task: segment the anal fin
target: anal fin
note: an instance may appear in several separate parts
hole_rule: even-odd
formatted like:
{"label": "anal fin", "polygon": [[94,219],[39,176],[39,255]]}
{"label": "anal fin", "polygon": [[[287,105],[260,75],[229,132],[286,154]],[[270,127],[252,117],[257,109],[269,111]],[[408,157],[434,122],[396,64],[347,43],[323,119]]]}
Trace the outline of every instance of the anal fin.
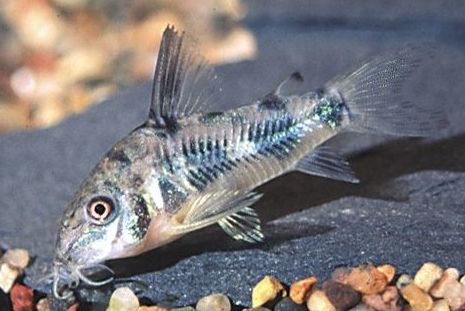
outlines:
{"label": "anal fin", "polygon": [[229,235],[234,239],[238,240],[242,240],[249,243],[263,242],[264,237],[261,226],[260,220],[255,210],[249,207],[246,207],[241,210],[237,212],[218,221],[218,225]]}
{"label": "anal fin", "polygon": [[355,175],[348,162],[341,156],[328,147],[320,146],[311,153],[299,161],[295,169],[300,172],[308,174],[315,175],[332,179],[354,183],[358,183],[359,181]]}

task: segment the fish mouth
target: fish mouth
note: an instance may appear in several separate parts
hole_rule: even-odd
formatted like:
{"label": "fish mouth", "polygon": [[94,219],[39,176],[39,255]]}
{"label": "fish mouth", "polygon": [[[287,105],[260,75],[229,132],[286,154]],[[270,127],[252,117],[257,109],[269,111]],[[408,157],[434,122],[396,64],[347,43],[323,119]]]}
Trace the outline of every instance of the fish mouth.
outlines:
{"label": "fish mouth", "polygon": [[[73,295],[73,289],[75,289],[79,286],[81,282],[89,286],[98,287],[111,283],[114,279],[114,271],[102,264],[84,265],[76,265],[75,263],[58,260],[53,261],[53,270],[52,274],[53,278],[52,292],[56,299],[65,300]],[[102,272],[103,271],[109,272],[111,275],[104,279],[96,281],[91,279],[90,276],[98,272]]]}

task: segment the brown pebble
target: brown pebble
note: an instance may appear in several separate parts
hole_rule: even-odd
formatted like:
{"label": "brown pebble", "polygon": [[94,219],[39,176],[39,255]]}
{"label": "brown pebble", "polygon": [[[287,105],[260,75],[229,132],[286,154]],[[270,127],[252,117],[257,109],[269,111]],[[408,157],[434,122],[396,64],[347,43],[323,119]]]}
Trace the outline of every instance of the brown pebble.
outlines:
{"label": "brown pebble", "polygon": [[29,262],[29,255],[27,251],[23,249],[9,249],[4,255],[1,259],[2,262],[5,262],[18,269],[22,270],[27,267],[27,266]]}
{"label": "brown pebble", "polygon": [[387,284],[387,279],[384,273],[380,272],[377,268],[370,264],[368,264],[352,269],[347,279],[347,284],[353,287],[354,289],[363,294],[375,294],[383,291]]}
{"label": "brown pebble", "polygon": [[206,296],[202,298],[197,302],[195,310],[199,311],[230,311],[231,309],[231,305],[229,299],[229,298],[222,294],[211,294],[213,295]]}
{"label": "brown pebble", "polygon": [[371,307],[376,310],[381,311],[400,311],[401,307],[399,301],[400,296],[398,290],[395,286],[388,286],[383,292],[379,294],[369,295],[364,296],[362,300],[367,306]]}
{"label": "brown pebble", "polygon": [[450,286],[455,286],[455,283],[458,283],[458,279],[459,275],[458,270],[451,268],[447,268],[444,272],[439,280],[434,284],[430,290],[430,294],[435,298],[443,298],[445,294]]}
{"label": "brown pebble", "polygon": [[42,298],[44,299],[40,299],[36,305],[36,307],[37,311],[51,311],[50,306],[47,298]]}
{"label": "brown pebble", "polygon": [[413,309],[422,310],[426,311],[431,309],[433,305],[433,299],[419,287],[414,283],[410,283],[410,284],[400,289],[401,293],[403,297],[410,305]]}
{"label": "brown pebble", "polygon": [[418,286],[425,292],[429,292],[432,287],[441,277],[443,273],[443,269],[437,265],[428,261],[427,263],[423,264],[420,268],[415,275],[414,279],[414,283]]}
{"label": "brown pebble", "polygon": [[361,295],[355,290],[351,286],[330,280],[324,283],[322,290],[326,295],[333,306],[338,310],[346,310],[358,304],[361,299]]}
{"label": "brown pebble", "polygon": [[396,271],[396,269],[393,265],[387,264],[383,264],[385,265],[378,266],[377,269],[385,275],[387,280],[387,283],[390,283],[393,279],[395,275]]}
{"label": "brown pebble", "polygon": [[347,284],[347,280],[349,275],[351,271],[351,269],[343,267],[338,267],[340,268],[336,268],[331,275],[331,279],[335,281],[343,284]]}
{"label": "brown pebble", "polygon": [[74,304],[68,307],[66,311],[78,311],[79,309],[79,305],[78,303],[74,303]]}
{"label": "brown pebble", "polygon": [[445,299],[439,299],[441,300],[436,300],[433,304],[433,306],[431,310],[429,311],[450,311],[449,305]]}
{"label": "brown pebble", "polygon": [[317,282],[317,278],[313,276],[306,278],[295,282],[290,286],[289,295],[292,301],[296,303],[297,304],[302,304],[307,300],[310,295],[311,290],[313,287]]}
{"label": "brown pebble", "polygon": [[261,281],[256,284],[252,291],[252,307],[258,307],[263,305],[270,301],[273,301],[279,294],[284,298],[287,294],[282,284],[275,278],[271,276],[265,276]]}
{"label": "brown pebble", "polygon": [[8,293],[12,287],[15,281],[18,277],[20,275],[20,271],[9,264],[7,263],[2,263],[0,266],[0,289],[1,289],[6,293]]}
{"label": "brown pebble", "polygon": [[32,311],[34,307],[33,298],[33,290],[28,287],[25,286],[20,284],[15,284],[12,288],[11,290],[10,297],[12,304],[13,310],[16,311]]}
{"label": "brown pebble", "polygon": [[324,292],[320,290],[316,290],[311,294],[309,299],[307,302],[307,307],[309,311],[336,311],[335,307],[330,301]]}

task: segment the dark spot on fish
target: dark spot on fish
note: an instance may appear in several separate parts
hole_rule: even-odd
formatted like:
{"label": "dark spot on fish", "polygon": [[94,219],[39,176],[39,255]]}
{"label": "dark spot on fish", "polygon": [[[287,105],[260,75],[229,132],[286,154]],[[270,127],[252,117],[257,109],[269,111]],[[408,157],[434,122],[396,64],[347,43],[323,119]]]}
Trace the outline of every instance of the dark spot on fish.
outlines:
{"label": "dark spot on fish", "polygon": [[331,96],[325,96],[320,99],[318,104],[314,108],[312,114],[314,119],[328,126],[333,129],[334,129],[340,126],[342,122],[344,109],[345,106],[344,103]]}
{"label": "dark spot on fish", "polygon": [[119,162],[123,165],[128,165],[131,163],[131,159],[129,157],[125,152],[123,149],[113,149],[113,150],[109,152],[107,156],[108,160],[113,161]]}
{"label": "dark spot on fish", "polygon": [[166,129],[169,133],[173,134],[179,131],[181,127],[177,119],[173,117],[165,117],[163,118],[164,120]]}
{"label": "dark spot on fish", "polygon": [[286,103],[285,98],[274,93],[270,93],[263,98],[258,106],[258,107],[260,111],[267,110],[284,110],[286,106]]}
{"label": "dark spot on fish", "polygon": [[134,228],[134,233],[137,237],[139,239],[143,238],[145,235],[147,231],[150,224],[150,220],[151,220],[147,202],[146,201],[142,196],[138,195],[134,195],[133,199],[135,203],[135,205],[134,212],[137,218],[137,227]]}
{"label": "dark spot on fish", "polygon": [[158,138],[163,139],[163,140],[168,138],[168,136],[165,132],[161,131],[155,131],[155,133],[154,133]]}

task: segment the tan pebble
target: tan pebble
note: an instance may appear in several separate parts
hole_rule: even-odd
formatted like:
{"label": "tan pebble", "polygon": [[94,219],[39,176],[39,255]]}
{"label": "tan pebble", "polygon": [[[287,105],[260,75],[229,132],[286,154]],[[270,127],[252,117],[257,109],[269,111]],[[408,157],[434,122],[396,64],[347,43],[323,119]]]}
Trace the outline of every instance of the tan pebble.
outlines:
{"label": "tan pebble", "polygon": [[8,293],[16,280],[20,274],[20,271],[7,263],[4,263],[0,265],[0,289],[1,289],[6,293]]}
{"label": "tan pebble", "polygon": [[435,301],[431,310],[429,311],[450,311],[449,305],[445,299],[441,299],[436,301]]}
{"label": "tan pebble", "polygon": [[27,250],[23,249],[9,249],[4,255],[1,260],[20,270],[26,268],[29,262],[29,255]]}
{"label": "tan pebble", "polygon": [[114,291],[110,298],[109,307],[108,305],[107,311],[138,311],[139,306],[139,302],[137,297],[132,291],[132,290],[127,287],[120,287]]}
{"label": "tan pebble", "polygon": [[51,311],[50,306],[47,298],[42,298],[44,299],[40,299],[36,305],[36,307],[37,311]]}
{"label": "tan pebble", "polygon": [[413,281],[410,275],[404,274],[402,274],[398,279],[396,283],[396,287],[399,289],[400,289],[407,286],[408,285]]}
{"label": "tan pebble", "polygon": [[401,293],[404,298],[410,305],[413,309],[422,310],[426,311],[431,309],[433,305],[433,299],[419,287],[414,283],[410,283],[410,284],[400,289]]}
{"label": "tan pebble", "polygon": [[430,293],[433,297],[438,298],[442,298],[446,295],[444,294],[449,290],[448,288],[455,285],[455,283],[458,283],[458,279],[459,275],[458,270],[453,268],[449,268],[444,271],[444,272],[439,280],[434,284],[430,290]]}
{"label": "tan pebble", "polygon": [[377,269],[385,275],[387,279],[387,282],[390,283],[393,279],[395,275],[396,271],[396,269],[393,265],[387,264],[383,264],[385,265],[378,266]]}
{"label": "tan pebble", "polygon": [[324,292],[320,290],[316,290],[311,294],[309,299],[307,302],[307,306],[308,310],[313,311],[336,311],[336,309],[332,304]]}
{"label": "tan pebble", "polygon": [[230,311],[231,309],[231,305],[229,299],[225,295],[221,294],[213,294],[202,298],[197,302],[196,306],[196,310],[199,311]]}
{"label": "tan pebble", "polygon": [[347,279],[347,284],[353,287],[354,289],[363,294],[375,294],[381,292],[385,288],[387,284],[387,280],[386,276],[372,265],[365,265],[352,269],[352,270]]}
{"label": "tan pebble", "polygon": [[331,275],[331,279],[335,281],[340,283],[345,284],[347,283],[347,279],[351,271],[351,269],[343,267],[338,267],[340,268],[336,268]]}
{"label": "tan pebble", "polygon": [[456,310],[462,310],[462,307],[465,306],[465,285],[464,285],[456,280],[454,280],[450,282],[450,283],[447,287],[447,289],[444,294],[444,297],[451,309]]}
{"label": "tan pebble", "polygon": [[398,290],[395,286],[388,286],[383,292],[379,294],[369,295],[364,296],[362,300],[368,306],[376,310],[381,311],[400,311],[401,309],[399,304],[399,300],[400,296]]}
{"label": "tan pebble", "polygon": [[252,291],[252,307],[257,307],[261,306],[270,301],[274,300],[280,293],[282,297],[285,297],[287,294],[282,284],[275,278],[271,276],[265,276],[261,281],[256,284]]}
{"label": "tan pebble", "polygon": [[302,304],[308,299],[310,292],[313,287],[317,282],[317,278],[313,276],[306,278],[295,282],[290,286],[289,295],[292,301],[298,304]]}
{"label": "tan pebble", "polygon": [[138,311],[169,311],[169,309],[163,307],[157,306],[142,306],[140,307],[139,307]]}
{"label": "tan pebble", "polygon": [[414,279],[414,283],[421,288],[424,292],[429,292],[432,287],[441,277],[443,273],[443,269],[437,265],[428,261],[427,263],[423,264],[421,268],[416,272]]}
{"label": "tan pebble", "polygon": [[460,283],[464,284],[465,286],[465,275],[460,278]]}

